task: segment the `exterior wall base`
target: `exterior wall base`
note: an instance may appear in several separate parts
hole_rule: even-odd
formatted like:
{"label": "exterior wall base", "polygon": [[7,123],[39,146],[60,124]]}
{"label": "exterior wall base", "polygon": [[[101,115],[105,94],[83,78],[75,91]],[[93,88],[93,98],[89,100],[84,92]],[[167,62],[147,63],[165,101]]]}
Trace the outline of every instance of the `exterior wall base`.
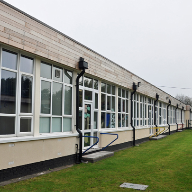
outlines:
{"label": "exterior wall base", "polygon": [[51,169],[63,166],[75,164],[75,156],[74,154],[72,155],[66,156],[49,160],[38,162],[30,164],[19,166],[11,168],[0,170],[0,182],[6,181],[8,180],[17,178],[37,173]]}

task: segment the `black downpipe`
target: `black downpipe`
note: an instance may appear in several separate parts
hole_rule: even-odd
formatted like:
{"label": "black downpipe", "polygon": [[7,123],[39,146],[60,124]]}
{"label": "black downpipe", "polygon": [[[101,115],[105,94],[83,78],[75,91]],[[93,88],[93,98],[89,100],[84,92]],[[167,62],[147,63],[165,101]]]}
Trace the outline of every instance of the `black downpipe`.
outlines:
{"label": "black downpipe", "polygon": [[175,119],[177,127],[177,130],[176,130],[178,133],[178,126],[177,119],[177,115],[178,103],[177,106],[175,110]]}
{"label": "black downpipe", "polygon": [[84,72],[85,74],[85,70],[84,68],[78,76],[77,75],[76,82],[76,129],[79,134],[79,157],[77,162],[75,163],[81,163],[82,157],[82,133],[80,129],[79,128],[79,80],[82,75],[83,77]]}
{"label": "black downpipe", "polygon": [[[157,124],[156,121],[157,123],[156,118],[156,102],[158,101],[159,97],[159,96],[156,92],[156,100],[154,102],[154,124],[157,128]],[[158,131],[156,128],[156,133]]]}
{"label": "black downpipe", "polygon": [[133,129],[133,146],[135,146],[135,127],[133,125],[133,96],[135,93],[137,89],[137,87],[139,87],[140,82],[139,81],[137,86],[135,83],[133,83],[133,92],[131,94],[131,126]]}
{"label": "black downpipe", "polygon": [[135,127],[133,125],[133,95],[135,94],[136,90],[134,90],[131,94],[131,125],[133,129],[133,146],[135,146]]}
{"label": "black downpipe", "polygon": [[169,118],[169,113],[168,109],[171,104],[171,101],[169,99],[169,104],[167,106],[167,122],[169,129],[169,134],[170,136],[170,131]]}
{"label": "black downpipe", "polygon": [[182,116],[182,112],[184,108],[185,107],[182,107],[181,112],[181,117],[182,129],[183,131],[183,123]]}

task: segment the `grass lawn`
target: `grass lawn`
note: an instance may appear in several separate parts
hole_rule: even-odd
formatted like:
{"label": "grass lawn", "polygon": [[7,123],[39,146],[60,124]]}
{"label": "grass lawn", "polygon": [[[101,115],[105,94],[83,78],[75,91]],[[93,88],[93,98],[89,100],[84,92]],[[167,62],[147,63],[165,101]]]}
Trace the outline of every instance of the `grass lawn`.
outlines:
{"label": "grass lawn", "polygon": [[17,191],[21,192],[26,191],[39,191],[43,192],[54,191],[66,191],[68,192],[75,191],[136,191],[137,190],[121,188],[118,186],[124,182],[139,184],[150,185],[145,191],[155,191],[153,192],[163,191],[174,192],[187,191],[192,192],[192,130],[185,130],[185,131],[173,134],[163,139],[156,141],[152,141],[146,142],[136,147],[129,148],[115,153],[113,157],[103,160],[93,164],[89,163],[85,164],[74,165],[73,167],[34,178],[5,186],[0,187],[0,191]]}

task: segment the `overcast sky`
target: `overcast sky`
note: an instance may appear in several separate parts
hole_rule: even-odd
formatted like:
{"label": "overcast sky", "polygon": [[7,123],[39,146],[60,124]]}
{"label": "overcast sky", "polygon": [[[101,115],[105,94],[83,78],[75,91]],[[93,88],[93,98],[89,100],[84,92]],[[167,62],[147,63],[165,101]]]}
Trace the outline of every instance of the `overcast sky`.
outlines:
{"label": "overcast sky", "polygon": [[[9,3],[36,18],[58,30],[83,44],[127,69],[142,78],[165,91],[173,96],[179,94],[183,94],[192,97],[192,24],[191,20],[192,16],[192,0],[35,0],[31,1],[21,0],[5,0]],[[164,88],[158,86],[175,87],[179,88]],[[182,88],[191,88],[189,89],[180,89]]]}

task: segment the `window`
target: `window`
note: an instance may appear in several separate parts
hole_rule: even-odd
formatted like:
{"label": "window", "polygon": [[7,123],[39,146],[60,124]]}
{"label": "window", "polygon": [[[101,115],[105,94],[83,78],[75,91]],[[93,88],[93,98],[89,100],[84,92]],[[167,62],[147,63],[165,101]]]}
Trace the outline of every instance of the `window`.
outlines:
{"label": "window", "polygon": [[115,128],[115,110],[116,112],[115,103],[115,86],[101,82],[101,128]]}
{"label": "window", "polygon": [[118,127],[120,128],[125,127],[129,127],[129,93],[128,91],[124,89],[118,88]]}
{"label": "window", "polygon": [[71,132],[72,130],[72,72],[68,70],[60,68],[56,66],[41,62],[41,96],[40,119],[40,128],[39,132],[41,133],[64,132]]}
{"label": "window", "polygon": [[34,62],[33,58],[31,58],[25,55],[7,50],[2,48],[1,52],[2,54],[1,65],[0,81],[1,87],[0,94],[0,124],[1,126],[0,131],[0,135],[13,136],[32,135],[33,131],[33,88],[34,74],[33,76],[34,70]]}

